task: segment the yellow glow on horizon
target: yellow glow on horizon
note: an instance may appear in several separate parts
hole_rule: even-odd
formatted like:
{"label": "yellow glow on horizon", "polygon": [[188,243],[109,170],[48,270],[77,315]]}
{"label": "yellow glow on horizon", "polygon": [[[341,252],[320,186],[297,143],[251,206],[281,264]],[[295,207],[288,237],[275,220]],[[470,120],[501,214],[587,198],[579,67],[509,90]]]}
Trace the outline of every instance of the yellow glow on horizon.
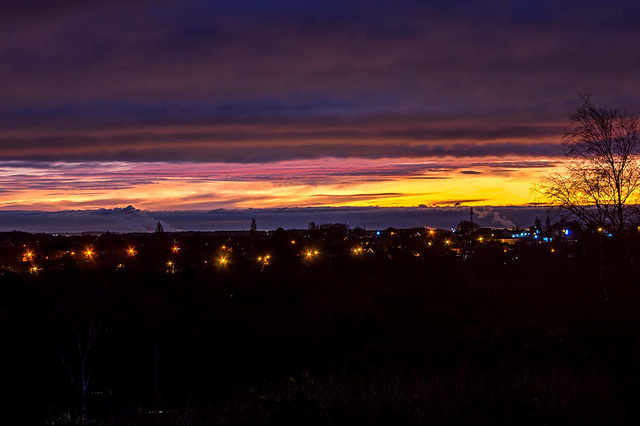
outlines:
{"label": "yellow glow on horizon", "polygon": [[[385,167],[387,160],[370,160],[362,167],[363,176],[335,178],[329,173],[325,173],[323,167],[333,164],[342,171],[349,171],[351,159],[320,160],[316,165],[318,178],[309,182],[299,179],[297,173],[306,173],[301,165],[294,167],[295,161],[270,165],[238,165],[240,179],[210,179],[175,176],[159,179],[146,179],[144,183],[136,183],[101,189],[68,188],[54,191],[47,189],[16,188],[12,193],[0,194],[0,209],[71,210],[122,207],[129,204],[144,210],[205,210],[219,208],[257,208],[340,206],[360,206],[401,207],[425,205],[429,206],[478,205],[522,205],[532,202],[531,189],[541,176],[551,171],[554,167],[530,167],[500,166],[501,159],[429,159],[430,163],[443,163],[442,170],[426,171],[422,174],[382,174],[373,178],[367,178],[366,167]],[[258,185],[252,177],[252,168],[269,167],[284,174],[296,172],[290,178],[261,178]],[[446,164],[456,163],[465,164],[473,173],[462,173],[463,168],[446,169]],[[42,170],[29,175],[34,182],[41,178]],[[406,159],[408,165],[420,165],[422,160]],[[400,170],[404,163],[398,159],[392,164]],[[531,162],[551,159],[530,159]],[[215,166],[232,168],[232,165]]]}

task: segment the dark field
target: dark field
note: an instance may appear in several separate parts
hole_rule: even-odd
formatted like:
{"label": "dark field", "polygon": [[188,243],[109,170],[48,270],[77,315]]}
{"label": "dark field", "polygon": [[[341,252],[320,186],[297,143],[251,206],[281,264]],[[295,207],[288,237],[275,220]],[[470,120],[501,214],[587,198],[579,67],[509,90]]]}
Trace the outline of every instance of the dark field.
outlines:
{"label": "dark field", "polygon": [[[640,360],[637,283],[612,240],[586,233],[579,241],[548,244],[520,243],[508,246],[496,241],[471,244],[453,241],[460,254],[450,248],[444,233],[430,236],[419,230],[388,232],[379,237],[344,235],[339,231],[278,231],[269,235],[262,233],[240,236],[196,234],[113,235],[68,237],[11,233],[3,235],[2,255],[6,265],[0,278],[0,306],[2,386],[6,394],[2,415],[23,424],[142,424],[146,425],[251,424],[341,425],[364,424],[636,424],[640,391]],[[82,415],[82,392],[76,392],[83,372],[91,375],[85,393],[86,421]],[[31,260],[20,259],[26,249],[33,250]],[[135,256],[125,254],[129,246],[135,247]],[[90,258],[79,253],[91,246]]]}

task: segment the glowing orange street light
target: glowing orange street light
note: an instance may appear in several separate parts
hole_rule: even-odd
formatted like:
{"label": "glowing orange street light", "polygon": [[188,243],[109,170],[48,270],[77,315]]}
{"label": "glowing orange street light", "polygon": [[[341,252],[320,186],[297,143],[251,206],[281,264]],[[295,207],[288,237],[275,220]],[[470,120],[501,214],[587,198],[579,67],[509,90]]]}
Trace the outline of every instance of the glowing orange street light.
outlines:
{"label": "glowing orange street light", "polygon": [[173,246],[171,250],[172,250],[173,253],[178,253],[180,249],[180,247],[178,246]]}
{"label": "glowing orange street light", "polygon": [[227,265],[229,261],[228,261],[227,257],[222,256],[218,258],[218,265],[222,266],[226,266]]}
{"label": "glowing orange street light", "polygon": [[33,257],[33,252],[29,251],[28,250],[25,254],[25,258],[26,256],[30,261]]}
{"label": "glowing orange street light", "polygon": [[38,271],[38,267],[36,266],[32,266],[34,267],[30,268],[30,273],[32,274],[36,274]]}
{"label": "glowing orange street light", "polygon": [[85,257],[89,258],[93,257],[94,253],[92,249],[86,249],[84,253]]}
{"label": "glowing orange street light", "polygon": [[136,252],[134,248],[133,247],[129,247],[127,251],[128,255],[131,256],[135,256]]}

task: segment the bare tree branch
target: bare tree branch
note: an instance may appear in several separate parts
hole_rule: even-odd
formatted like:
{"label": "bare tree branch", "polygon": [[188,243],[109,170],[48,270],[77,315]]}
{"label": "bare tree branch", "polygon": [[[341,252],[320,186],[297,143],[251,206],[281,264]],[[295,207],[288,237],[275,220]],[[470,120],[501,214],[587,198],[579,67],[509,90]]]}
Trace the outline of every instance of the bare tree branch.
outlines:
{"label": "bare tree branch", "polygon": [[581,106],[571,113],[567,130],[563,138],[564,163],[561,171],[546,177],[536,189],[540,201],[568,212],[587,227],[607,227],[612,232],[621,233],[638,222],[638,211],[636,207],[640,202],[640,138],[638,117],[616,109],[596,107],[588,95],[580,95]]}

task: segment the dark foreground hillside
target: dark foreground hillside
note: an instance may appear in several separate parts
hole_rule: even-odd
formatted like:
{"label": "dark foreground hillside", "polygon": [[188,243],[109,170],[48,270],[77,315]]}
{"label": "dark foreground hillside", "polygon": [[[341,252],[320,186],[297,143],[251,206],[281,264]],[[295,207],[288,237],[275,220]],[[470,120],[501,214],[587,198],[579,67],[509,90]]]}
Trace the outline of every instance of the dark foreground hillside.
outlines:
{"label": "dark foreground hillside", "polygon": [[636,424],[640,395],[640,337],[636,314],[640,295],[616,256],[606,256],[603,270],[610,302],[606,303],[599,274],[602,258],[587,242],[551,252],[548,246],[522,245],[510,248],[478,245],[466,259],[444,250],[396,251],[391,245],[364,256],[351,256],[334,246],[308,262],[291,252],[275,248],[268,267],[258,268],[240,259],[218,268],[187,267],[174,273],[136,268],[85,268],[72,266],[27,275],[6,271],[0,277],[1,379],[6,395],[0,416],[27,424],[83,424],[81,400],[71,379],[78,381],[82,362],[77,351],[89,343],[89,329],[98,330],[85,362],[85,373],[92,371],[86,394],[87,423],[108,425],[289,424],[303,425],[402,424]]}

